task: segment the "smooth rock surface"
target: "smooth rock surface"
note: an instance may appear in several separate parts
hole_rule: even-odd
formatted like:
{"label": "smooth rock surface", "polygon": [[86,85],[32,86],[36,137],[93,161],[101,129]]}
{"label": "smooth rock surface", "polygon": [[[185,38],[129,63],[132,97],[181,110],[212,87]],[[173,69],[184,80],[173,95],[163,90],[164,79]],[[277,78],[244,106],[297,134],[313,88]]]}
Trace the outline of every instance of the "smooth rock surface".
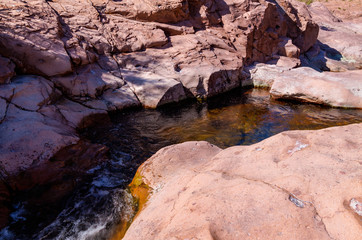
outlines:
{"label": "smooth rock surface", "polygon": [[222,150],[206,142],[188,142],[163,148],[148,160],[139,168],[138,173],[150,189],[150,195],[146,204],[131,225],[123,239],[287,239],[346,239],[357,240],[361,237],[360,217],[355,209],[356,202],[362,193],[360,186],[361,174],[361,165],[362,123],[313,131],[292,131],[284,132],[251,146],[237,146]]}
{"label": "smooth rock surface", "polygon": [[252,80],[254,87],[264,87],[271,88],[270,91],[271,95],[276,98],[287,99],[326,105],[335,107],[356,108],[362,108],[362,71],[358,70],[341,72],[320,72],[308,67],[303,67],[291,69],[290,67],[284,65],[282,66],[262,64],[258,64],[245,69],[246,75]]}

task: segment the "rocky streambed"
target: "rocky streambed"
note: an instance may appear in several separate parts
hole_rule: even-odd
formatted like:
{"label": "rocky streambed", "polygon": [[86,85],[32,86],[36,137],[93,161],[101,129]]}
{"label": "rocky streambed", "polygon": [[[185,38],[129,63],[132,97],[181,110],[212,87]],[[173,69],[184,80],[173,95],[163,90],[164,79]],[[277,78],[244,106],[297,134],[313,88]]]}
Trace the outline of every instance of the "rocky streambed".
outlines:
{"label": "rocky streambed", "polygon": [[[189,140],[208,140],[222,147],[238,144],[250,144],[284,130],[299,128],[300,124],[309,129],[356,122],[360,121],[359,111],[346,109],[362,109],[362,45],[361,22],[357,11],[353,11],[353,21],[339,11],[330,10],[320,3],[305,4],[294,0],[257,1],[241,0],[180,0],[160,1],[56,0],[5,0],[0,3],[0,224],[4,238],[17,228],[23,233],[16,232],[18,238],[64,238],[68,234],[76,238],[83,238],[109,235],[124,216],[131,215],[132,209],[121,203],[133,200],[123,190],[139,164],[162,146]],[[240,88],[261,87],[268,89],[266,95],[255,90],[249,97],[243,98],[239,90],[237,102],[246,104],[239,108],[223,99],[213,111],[211,97]],[[330,109],[313,106],[280,104],[277,108],[268,102],[269,94],[274,99],[310,103],[343,109]],[[185,100],[199,101],[197,107],[184,108],[174,107],[176,103],[185,104]],[[159,108],[159,111],[146,110],[126,113],[129,109],[142,108]],[[35,219],[33,224],[26,223],[26,213]],[[347,3],[346,7],[356,8],[360,3]],[[97,208],[105,214],[93,216]],[[98,124],[99,129],[83,130]],[[136,142],[127,136],[138,136]],[[115,151],[117,143],[124,148]],[[210,101],[205,110],[205,98]],[[245,98],[256,102],[250,105]],[[132,157],[128,151],[138,153]],[[124,124],[114,124],[119,119]],[[256,99],[264,99],[260,105]],[[33,206],[31,211],[24,205]],[[121,137],[127,142],[118,142]]]}
{"label": "rocky streambed", "polygon": [[20,194],[12,203],[13,209],[10,225],[2,231],[0,236],[5,239],[104,239],[114,237],[122,231],[122,223],[131,220],[137,210],[133,197],[126,190],[128,185],[134,176],[139,165],[160,149],[166,146],[187,141],[205,140],[222,148],[226,148],[236,145],[250,145],[286,130],[318,129],[333,126],[362,122],[362,110],[334,109],[308,104],[298,104],[272,100],[267,90],[259,89],[253,89],[247,90],[237,89],[224,95],[201,102],[195,102],[185,103],[180,106],[165,107],[157,110],[133,110],[110,114],[110,120],[82,130],[82,139],[90,141],[94,144],[104,145],[109,149],[110,153],[107,158],[86,172],[79,172],[68,173],[65,178],[78,179],[83,174],[82,185],[78,187],[62,201],[53,202],[46,199],[39,199],[38,203],[34,202],[34,198],[45,197],[44,192],[67,191],[54,184],[48,189],[33,189],[25,194]]}

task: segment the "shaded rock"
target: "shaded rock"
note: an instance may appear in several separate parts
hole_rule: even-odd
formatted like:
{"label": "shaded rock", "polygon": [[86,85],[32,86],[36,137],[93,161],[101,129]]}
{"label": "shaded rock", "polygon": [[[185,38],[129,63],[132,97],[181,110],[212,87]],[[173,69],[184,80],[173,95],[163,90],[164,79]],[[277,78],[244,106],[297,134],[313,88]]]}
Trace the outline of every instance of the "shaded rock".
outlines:
{"label": "shaded rock", "polygon": [[31,4],[21,1],[13,0],[8,0],[1,3],[3,11],[0,14],[0,54],[12,60],[17,66],[21,70],[26,73],[50,76],[67,73],[72,71],[71,61],[64,47],[63,43],[58,37],[62,35],[57,16],[45,1],[39,0],[31,1]]}
{"label": "shaded rock", "polygon": [[183,87],[181,83],[173,79],[164,77],[150,72],[130,71],[122,71],[122,76],[143,106],[147,108],[155,108],[158,106],[173,102],[178,102],[186,98],[186,94]]}
{"label": "shaded rock", "polygon": [[232,70],[228,70],[220,69],[214,66],[210,65],[187,67],[183,68],[180,72],[180,79],[182,83],[195,97],[199,97],[212,96],[225,92],[240,86],[240,81],[241,69]]}
{"label": "shaded rock", "polygon": [[110,89],[104,92],[103,96],[101,97],[106,101],[107,101],[109,106],[108,109],[111,110],[121,110],[126,108],[142,106],[141,105],[137,98],[128,85],[124,85],[123,87],[116,89]]}
{"label": "shaded rock", "polygon": [[290,131],[282,133],[250,146],[237,146],[222,150],[205,142],[188,142],[167,147],[159,151],[138,169],[138,180],[148,187],[150,195],[146,204],[137,216],[126,233],[124,239],[189,239],[193,238],[204,239],[291,239],[358,239],[362,232],[359,221],[344,202],[361,195],[360,182],[360,146],[362,142],[362,124],[356,124],[347,126],[330,128],[316,131]]}
{"label": "shaded rock", "polygon": [[96,64],[92,64],[79,68],[74,74],[66,76],[60,76],[52,78],[52,80],[56,86],[60,87],[64,93],[73,98],[79,98],[86,97],[95,98],[101,95],[105,90],[118,88],[125,84],[124,82],[118,74],[113,74],[110,72],[104,70]]}
{"label": "shaded rock", "polygon": [[287,15],[288,16],[287,20],[288,32],[288,37],[291,37],[293,40],[293,44],[297,46],[300,50],[302,54],[303,53],[309,50],[314,44],[318,36],[319,28],[317,24],[313,21],[307,6],[303,3],[296,0],[282,0],[278,2]]}
{"label": "shaded rock", "polygon": [[7,101],[4,99],[0,98],[0,124],[3,121],[6,115],[6,113],[8,105]]}
{"label": "shaded rock", "polygon": [[53,103],[60,97],[61,93],[55,89],[53,83],[39,76],[22,75],[14,78],[11,84],[9,84],[0,89],[0,97],[2,97],[13,104],[25,110],[32,111],[39,110],[42,106],[47,105]]}
{"label": "shaded rock", "polygon": [[2,84],[9,83],[11,78],[15,75],[15,71],[14,70],[15,66],[9,59],[5,58],[4,58],[0,56],[0,84]]}
{"label": "shaded rock", "polygon": [[279,44],[279,55],[284,56],[291,58],[298,58],[300,54],[300,52],[299,48],[295,46],[292,42],[292,39],[286,38],[284,38]]}
{"label": "shaded rock", "polygon": [[93,109],[84,106],[78,103],[64,99],[62,100],[57,102],[55,105],[56,108],[67,121],[69,125],[75,128],[79,127],[82,128],[82,123],[84,119],[88,116],[98,114],[106,114],[107,112],[103,110]]}
{"label": "shaded rock", "polygon": [[8,108],[6,116],[0,126],[1,135],[0,136],[0,164],[7,176],[15,175],[23,170],[27,169],[31,166],[41,164],[43,163],[53,156],[55,152],[68,145],[74,144],[79,140],[73,129],[66,125],[47,119],[41,114],[37,112],[24,111],[10,104]]}

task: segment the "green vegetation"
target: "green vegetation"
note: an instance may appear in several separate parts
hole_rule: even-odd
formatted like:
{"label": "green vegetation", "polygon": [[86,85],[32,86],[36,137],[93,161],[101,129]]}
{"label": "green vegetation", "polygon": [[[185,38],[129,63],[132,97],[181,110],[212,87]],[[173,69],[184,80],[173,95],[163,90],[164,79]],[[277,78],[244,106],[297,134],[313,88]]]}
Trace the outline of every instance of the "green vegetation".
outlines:
{"label": "green vegetation", "polygon": [[314,0],[298,0],[298,1],[306,3],[307,5],[311,5],[309,4],[313,3]]}

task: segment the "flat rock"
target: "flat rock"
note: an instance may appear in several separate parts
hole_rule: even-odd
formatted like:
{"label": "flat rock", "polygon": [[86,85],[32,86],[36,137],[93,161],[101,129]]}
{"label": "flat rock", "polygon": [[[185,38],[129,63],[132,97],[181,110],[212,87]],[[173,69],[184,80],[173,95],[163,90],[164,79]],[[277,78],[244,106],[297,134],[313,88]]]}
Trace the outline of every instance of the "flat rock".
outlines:
{"label": "flat rock", "polygon": [[362,192],[360,187],[361,165],[362,124],[355,124],[346,126],[314,131],[290,131],[279,134],[254,145],[233,147],[223,150],[205,142],[188,142],[167,147],[159,151],[142,165],[138,171],[139,180],[149,187],[150,194],[144,207],[134,220],[123,239],[268,239],[359,239],[362,233],[359,216],[353,207]]}
{"label": "flat rock", "polygon": [[92,109],[78,103],[66,99],[62,99],[64,100],[58,101],[55,105],[55,106],[61,114],[67,121],[69,126],[71,126],[75,128],[79,127],[82,128],[81,124],[83,120],[87,117],[91,115],[100,114],[104,114],[108,113],[104,110],[96,109]]}
{"label": "flat rock", "polygon": [[[321,49],[325,51],[327,57],[336,60],[346,63],[348,63],[356,68],[362,68],[362,47],[360,43],[362,40],[362,25],[361,21],[353,22],[348,21],[344,22],[335,16],[324,4],[329,4],[325,3],[315,2],[308,6],[312,17],[320,26],[320,30],[318,38]],[[346,3],[343,5],[348,5],[351,3]]]}
{"label": "flat rock", "polygon": [[309,67],[303,67],[291,69],[286,67],[280,67],[276,65],[258,64],[245,69],[247,77],[250,78],[254,86],[271,88],[270,93],[274,98],[287,99],[326,105],[335,107],[354,108],[362,108],[362,74],[361,70],[348,71],[342,72],[319,72]]}
{"label": "flat rock", "polygon": [[336,107],[353,108],[362,108],[362,70],[349,71],[347,72],[331,73],[325,72],[317,74],[315,72],[315,76],[308,75],[305,68],[300,68],[295,71],[291,71],[283,75],[282,77],[275,79],[270,91],[271,95],[275,98],[298,100],[304,102],[308,102],[327,105]]}

